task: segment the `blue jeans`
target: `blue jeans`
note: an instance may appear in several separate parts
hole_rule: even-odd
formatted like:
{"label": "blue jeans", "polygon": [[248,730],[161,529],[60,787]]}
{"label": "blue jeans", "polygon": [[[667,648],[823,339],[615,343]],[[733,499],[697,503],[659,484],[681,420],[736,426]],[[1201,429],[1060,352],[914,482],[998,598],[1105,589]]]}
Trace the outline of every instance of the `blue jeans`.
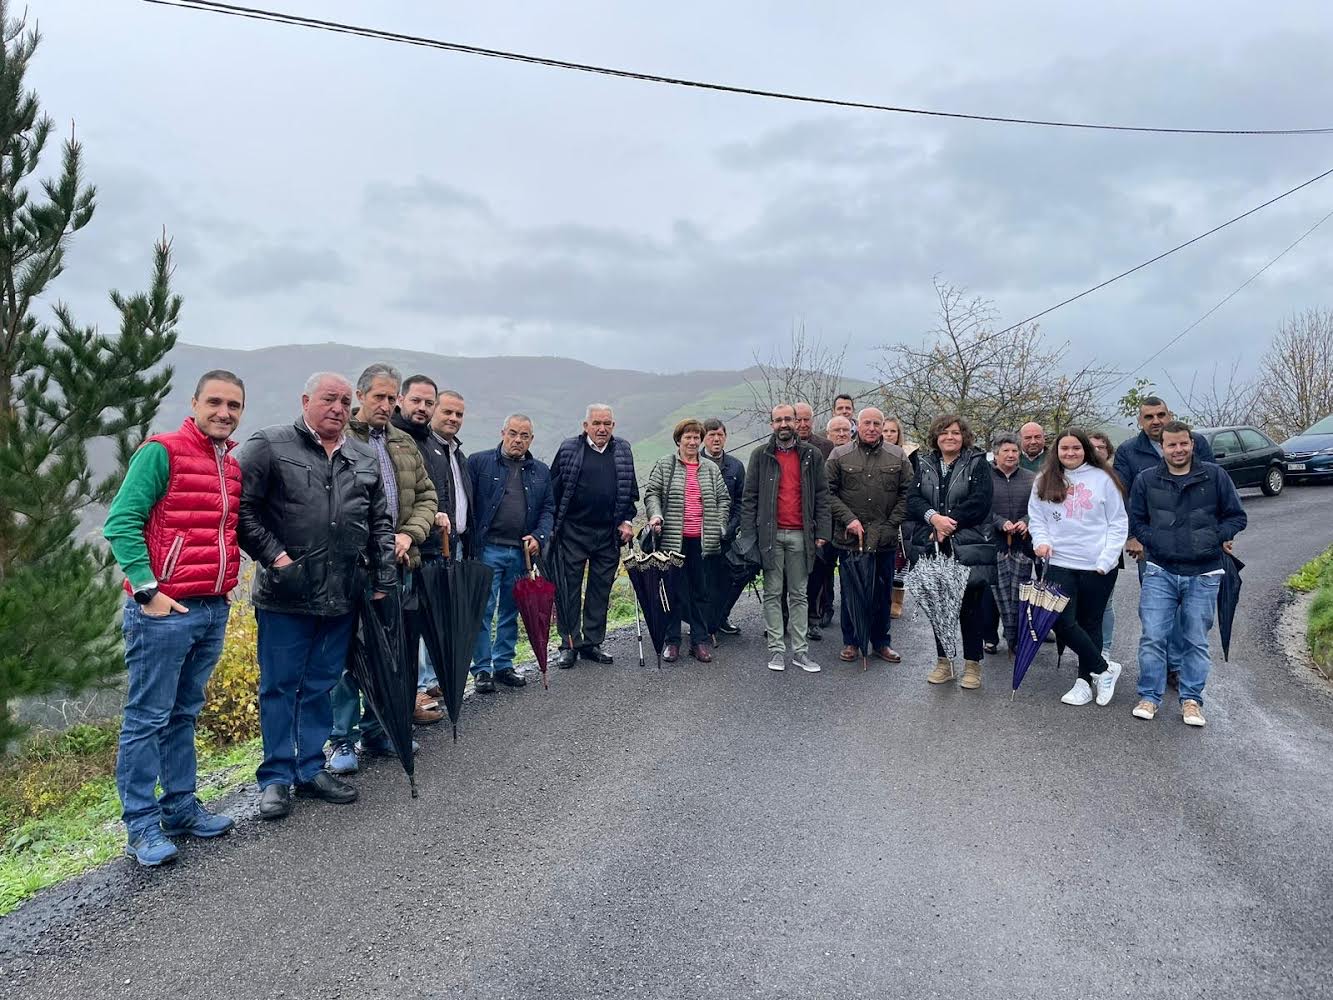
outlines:
{"label": "blue jeans", "polygon": [[420,645],[419,656],[418,681],[417,688],[420,693],[426,692],[429,688],[439,686],[439,681],[435,671],[433,661],[423,640]]}
{"label": "blue jeans", "polygon": [[363,706],[360,688],[354,676],[345,669],[330,693],[332,724],[329,737],[330,743],[354,743],[358,737],[373,741],[382,738],[382,727],[367,703]]}
{"label": "blue jeans", "polygon": [[1154,565],[1145,570],[1141,591],[1139,610],[1142,628],[1139,650],[1138,697],[1160,704],[1165,690],[1169,647],[1173,635],[1180,635],[1185,648],[1183,657],[1179,662],[1179,699],[1191,699],[1202,705],[1202,696],[1211,665],[1208,640],[1208,634],[1213,624],[1221,577],[1217,575],[1205,576],[1178,576]]}
{"label": "blue jeans", "polygon": [[[1183,624],[1178,614],[1177,623],[1170,636],[1167,649],[1167,670],[1171,673],[1177,673],[1185,657],[1187,649],[1187,644],[1184,638]],[[1146,556],[1138,561],[1138,573],[1141,586],[1143,582],[1148,561]]]}
{"label": "blue jeans", "polygon": [[1103,614],[1103,623],[1101,641],[1104,659],[1110,659],[1109,655],[1112,647],[1115,623],[1114,594],[1108,601]]}
{"label": "blue jeans", "polygon": [[323,748],[333,727],[330,693],[344,671],[356,613],[327,617],[258,609],[259,709],[264,758],[256,773],[260,789],[274,783],[292,784],[311,780],[324,766]]}
{"label": "blue jeans", "polygon": [[[491,587],[475,649],[471,671],[475,674],[491,674],[512,668],[517,641],[518,628],[517,623],[518,613],[513,594],[514,584],[525,572],[522,548],[488,544],[481,555],[481,561],[494,571]],[[492,625],[494,621],[494,635],[492,639]]]}
{"label": "blue jeans", "polygon": [[[221,654],[230,607],[224,597],[186,598],[178,602],[189,610],[159,618],[146,615],[137,603],[129,599],[124,606],[123,627],[128,684],[116,766],[116,784],[130,841],[163,818],[193,806],[196,786],[195,722],[204,702],[204,688]],[[155,794],[159,780],[163,791],[160,803]]]}

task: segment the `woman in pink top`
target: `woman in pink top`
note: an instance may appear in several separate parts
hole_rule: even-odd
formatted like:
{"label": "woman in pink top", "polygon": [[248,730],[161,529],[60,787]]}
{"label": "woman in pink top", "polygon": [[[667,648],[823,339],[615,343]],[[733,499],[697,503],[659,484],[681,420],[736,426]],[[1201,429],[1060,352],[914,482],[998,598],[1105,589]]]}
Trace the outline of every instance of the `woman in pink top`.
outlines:
{"label": "woman in pink top", "polygon": [[663,550],[683,553],[685,562],[677,604],[678,615],[666,637],[662,660],[671,662],[678,658],[682,619],[690,623],[690,654],[703,663],[712,661],[707,625],[711,597],[704,560],[720,556],[722,534],[729,517],[730,497],[718,465],[710,461],[701,462],[702,423],[689,418],[678,423],[673,433],[677,451],[660,459],[652,469],[643,493],[648,518]]}

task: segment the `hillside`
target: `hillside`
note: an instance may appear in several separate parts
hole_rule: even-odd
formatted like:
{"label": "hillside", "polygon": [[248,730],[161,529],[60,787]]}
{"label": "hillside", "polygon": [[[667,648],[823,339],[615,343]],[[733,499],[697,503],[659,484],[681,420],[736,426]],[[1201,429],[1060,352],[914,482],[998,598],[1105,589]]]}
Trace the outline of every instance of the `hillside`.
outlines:
{"label": "hillside", "polygon": [[181,344],[174,349],[169,359],[176,372],[174,388],[162,410],[158,424],[172,427],[185,414],[196,377],[208,368],[230,368],[247,383],[247,408],[239,437],[243,439],[258,426],[293,420],[298,413],[301,389],[308,375],[317,370],[333,370],[353,378],[370,363],[383,360],[399,368],[405,376],[425,372],[441,385],[461,392],[468,407],[461,437],[469,451],[498,443],[500,424],[509,413],[521,410],[535,422],[534,454],[549,459],[561,439],[579,431],[587,402],[607,402],[616,410],[618,435],[645,444],[644,457],[661,455],[669,438],[669,425],[685,413],[730,418],[749,398],[744,371],[700,371],[665,375],[618,369],[605,369],[563,358],[513,357],[458,358],[389,348],[373,349],[336,344],[294,345],[244,351]]}

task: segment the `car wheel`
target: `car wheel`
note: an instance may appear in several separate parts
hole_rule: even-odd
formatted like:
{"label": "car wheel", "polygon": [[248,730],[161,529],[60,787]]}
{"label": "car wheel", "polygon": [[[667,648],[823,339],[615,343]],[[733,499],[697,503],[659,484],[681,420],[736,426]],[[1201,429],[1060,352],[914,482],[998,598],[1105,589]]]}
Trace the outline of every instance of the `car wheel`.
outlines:
{"label": "car wheel", "polygon": [[1268,469],[1261,487],[1263,493],[1268,496],[1273,497],[1281,493],[1285,484],[1285,472],[1280,466],[1274,465]]}

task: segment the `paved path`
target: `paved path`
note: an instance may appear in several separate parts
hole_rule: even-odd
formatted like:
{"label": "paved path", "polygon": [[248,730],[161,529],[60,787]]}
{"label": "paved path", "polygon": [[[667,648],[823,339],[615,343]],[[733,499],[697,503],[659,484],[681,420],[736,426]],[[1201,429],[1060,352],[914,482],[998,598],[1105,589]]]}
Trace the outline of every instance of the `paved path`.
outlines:
{"label": "paved path", "polygon": [[612,643],[618,664],[557,673],[549,693],[536,686],[469,704],[459,744],[441,730],[425,732],[417,801],[389,764],[360,776],[361,803],[346,809],[303,803],[286,824],[247,823],[222,843],[190,846],[174,870],[144,875],[121,861],[83,884],[19,910],[0,925],[0,968],[6,997],[785,997],[1333,997],[1333,796],[1333,700],[1294,679],[1267,633],[1283,576],[1333,538],[1333,490],[1300,489],[1278,499],[1246,498],[1253,522],[1240,551],[1250,565],[1231,665],[1215,669],[1205,731],[1187,730],[1173,708],[1149,724],[1131,718],[1136,585],[1131,572],[1117,590],[1127,682],[1108,709],[1059,705],[1073,673],[1040,660],[1012,704],[1002,663],[988,671],[981,692],[929,688],[923,681],[933,657],[925,624],[902,620],[893,637],[906,663],[860,670],[834,663],[831,641],[815,648],[827,663],[823,674],[769,673],[751,607],[742,640],[724,646],[713,666],[631,667],[632,636]]}

